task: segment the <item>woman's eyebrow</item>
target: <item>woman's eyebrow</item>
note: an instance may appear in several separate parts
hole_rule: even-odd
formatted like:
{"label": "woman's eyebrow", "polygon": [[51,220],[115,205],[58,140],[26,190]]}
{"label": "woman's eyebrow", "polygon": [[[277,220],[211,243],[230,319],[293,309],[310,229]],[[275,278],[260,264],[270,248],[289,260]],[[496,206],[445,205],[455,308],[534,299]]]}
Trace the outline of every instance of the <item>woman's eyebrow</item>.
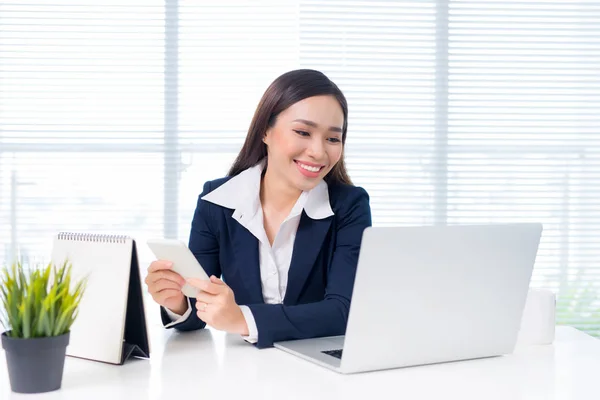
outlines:
{"label": "woman's eyebrow", "polygon": [[[312,127],[317,128],[320,126],[316,123],[312,121],[303,119],[295,119],[295,120],[291,122],[300,122]],[[342,133],[342,129],[339,127],[332,126],[327,130],[334,132]]]}

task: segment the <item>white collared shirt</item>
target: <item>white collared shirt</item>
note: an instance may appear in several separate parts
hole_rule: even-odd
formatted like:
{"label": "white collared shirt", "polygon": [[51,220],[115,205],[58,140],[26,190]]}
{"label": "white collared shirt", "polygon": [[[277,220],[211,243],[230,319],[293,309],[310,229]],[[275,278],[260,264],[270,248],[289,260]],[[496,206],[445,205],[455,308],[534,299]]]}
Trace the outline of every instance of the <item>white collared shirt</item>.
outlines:
{"label": "white collared shirt", "polygon": [[[263,214],[260,198],[261,177],[264,164],[263,163],[242,172],[211,192],[201,198],[204,200],[234,210],[232,217],[254,235],[259,241],[259,257],[263,299],[266,304],[281,304],[285,296],[294,243],[303,209],[311,219],[323,219],[334,215],[330,205],[327,182],[322,181],[310,191],[302,192],[289,214],[282,222],[271,246],[265,232]],[[254,343],[258,340],[258,330],[252,313],[247,306],[240,306],[249,330],[249,336],[243,337],[248,341]],[[192,307],[188,303],[188,310],[181,316],[167,310],[173,322],[167,325],[167,327],[185,320],[190,315]]]}

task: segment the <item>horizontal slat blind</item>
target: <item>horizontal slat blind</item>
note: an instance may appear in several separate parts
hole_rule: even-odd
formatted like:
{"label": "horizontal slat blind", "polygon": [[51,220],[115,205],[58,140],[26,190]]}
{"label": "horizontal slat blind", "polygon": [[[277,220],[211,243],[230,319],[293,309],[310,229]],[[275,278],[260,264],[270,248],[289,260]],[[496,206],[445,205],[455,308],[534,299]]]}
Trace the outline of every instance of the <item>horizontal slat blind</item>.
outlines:
{"label": "horizontal slat blind", "polygon": [[300,1],[300,66],[323,70],[343,91],[349,102],[349,126],[347,144],[347,163],[354,182],[366,188],[371,197],[374,223],[378,225],[427,224],[434,222],[435,178],[433,169],[435,132],[436,8],[434,0],[398,2],[380,1],[365,2],[349,1]]}
{"label": "horizontal slat blind", "polygon": [[353,181],[370,191],[374,225],[542,221],[545,229],[532,285],[554,289],[559,295],[559,321],[599,335],[600,235],[600,88],[600,4],[596,1],[480,1],[470,0],[356,1],[347,0],[221,1],[189,0],[100,2],[61,0],[51,2],[27,1],[0,2],[0,260],[6,260],[18,247],[24,256],[48,256],[50,235],[62,229],[131,234],[138,238],[166,235],[187,239],[195,203],[203,182],[223,175],[239,150],[258,100],[269,83],[282,72],[301,67],[320,69],[331,77],[347,95],[350,109],[347,161]]}
{"label": "horizontal slat blind", "polygon": [[179,111],[180,139],[182,143],[213,146],[220,148],[231,146],[237,150],[245,135],[256,106],[262,94],[271,81],[278,75],[296,67],[298,63],[298,13],[296,1],[260,1],[180,0],[179,5],[179,19],[180,81],[179,92],[181,105]]}
{"label": "horizontal slat blind", "polygon": [[178,111],[179,141],[183,150],[183,170],[179,187],[179,236],[185,238],[189,235],[190,223],[202,185],[205,181],[225,175],[241,146],[257,104],[264,91],[275,77],[298,66],[298,5],[296,1],[262,0],[249,2],[238,0],[179,0],[179,107]]}
{"label": "horizontal slat blind", "polygon": [[113,4],[79,1],[53,2],[48,5],[37,1],[20,1],[0,6],[1,35],[0,39],[2,111],[3,143],[34,144],[67,142],[72,143],[106,143],[109,139],[118,144],[126,143],[155,142],[162,139],[163,105],[162,89],[164,28],[162,2],[145,2],[145,6]]}
{"label": "horizontal slat blind", "polygon": [[542,221],[545,228],[533,279],[533,286],[550,288],[559,294],[557,317],[559,322],[574,325],[595,334],[600,334],[600,97],[600,3],[596,1],[491,1],[451,0],[449,11],[448,223],[463,223],[522,221]]}
{"label": "horizontal slat blind", "polygon": [[162,153],[164,113],[164,1],[118,1],[61,0],[53,1],[20,0],[0,3],[0,260],[10,259],[16,250],[26,262],[28,258],[42,259],[50,254],[52,235],[61,230],[75,230],[126,233],[132,235],[163,235],[163,173],[164,157]]}

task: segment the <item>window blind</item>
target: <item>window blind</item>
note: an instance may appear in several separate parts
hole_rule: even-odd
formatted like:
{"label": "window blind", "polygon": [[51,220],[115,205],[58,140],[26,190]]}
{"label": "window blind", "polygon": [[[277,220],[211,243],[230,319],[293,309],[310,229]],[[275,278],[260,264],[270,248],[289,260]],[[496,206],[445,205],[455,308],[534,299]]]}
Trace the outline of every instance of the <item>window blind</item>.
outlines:
{"label": "window blind", "polygon": [[163,193],[164,59],[164,7],[162,1],[131,2],[47,1],[0,2],[0,242],[0,260],[10,260],[18,254],[24,261],[41,260],[50,255],[52,236],[59,230],[76,230],[126,233],[132,235],[163,235]]}
{"label": "window blind", "polygon": [[355,184],[365,187],[369,193],[372,201],[373,222],[377,225],[427,224],[435,222],[435,177],[436,41],[436,1],[413,1],[409,2],[301,1],[300,6],[300,66],[322,70],[342,89],[349,103],[349,125],[346,154],[349,173]]}
{"label": "window blind", "polygon": [[532,286],[549,288],[558,293],[557,318],[560,323],[574,325],[594,334],[600,335],[600,143],[600,1],[488,1],[454,0],[449,2],[448,73],[447,211],[449,223],[460,223],[540,221],[544,223],[544,231],[534,272]]}
{"label": "window blind", "polygon": [[[239,150],[258,100],[269,83],[278,75],[293,68],[321,69],[336,82],[348,97],[350,113],[346,158],[352,179],[369,191],[375,226],[531,221],[541,221],[546,226],[531,285],[553,289],[559,296],[558,321],[600,335],[599,270],[600,208],[596,199],[600,191],[600,6],[597,1],[517,1],[417,0],[407,1],[293,0],[280,1],[188,0],[102,2],[57,0],[51,2],[30,1],[0,2],[0,260],[8,260],[18,252],[22,258],[48,258],[51,236],[60,229],[129,234],[139,239],[161,236],[187,239],[197,197],[205,181],[224,175]],[[152,257],[141,245],[143,270]]]}

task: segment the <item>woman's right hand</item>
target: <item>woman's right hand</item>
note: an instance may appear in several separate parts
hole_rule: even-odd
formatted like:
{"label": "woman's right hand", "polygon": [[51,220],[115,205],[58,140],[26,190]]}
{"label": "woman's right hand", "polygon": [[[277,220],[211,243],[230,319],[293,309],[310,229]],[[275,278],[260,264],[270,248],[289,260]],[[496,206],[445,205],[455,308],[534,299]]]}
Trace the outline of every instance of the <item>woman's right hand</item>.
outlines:
{"label": "woman's right hand", "polygon": [[157,303],[166,308],[179,315],[183,315],[188,310],[188,302],[181,290],[182,286],[185,284],[185,280],[182,276],[171,270],[172,266],[171,262],[162,260],[158,260],[151,263],[148,269],[148,274],[145,280],[149,292]]}

